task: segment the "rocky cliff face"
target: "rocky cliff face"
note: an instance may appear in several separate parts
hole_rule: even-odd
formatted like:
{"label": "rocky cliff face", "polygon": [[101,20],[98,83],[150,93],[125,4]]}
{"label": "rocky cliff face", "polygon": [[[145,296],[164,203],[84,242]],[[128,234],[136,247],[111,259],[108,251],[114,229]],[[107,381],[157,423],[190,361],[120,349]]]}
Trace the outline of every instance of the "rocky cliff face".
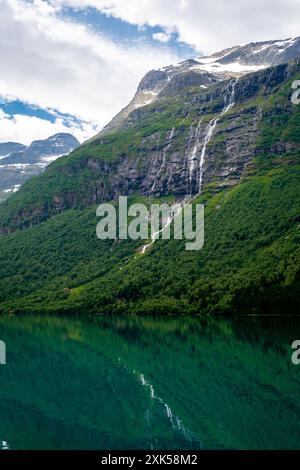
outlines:
{"label": "rocky cliff face", "polygon": [[199,63],[194,60],[187,60],[176,66],[171,66],[158,70],[153,70],[147,73],[141,81],[135,95],[129,104],[114,117],[111,122],[107,124],[104,128],[97,136],[101,136],[113,131],[121,128],[126,125],[126,121],[132,112],[142,107],[150,104],[169,94],[173,94],[188,86],[197,85],[205,87],[219,81],[219,77],[194,67]]}
{"label": "rocky cliff face", "polygon": [[[70,208],[87,206],[116,198],[120,195],[138,194],[156,197],[173,194],[175,198],[198,195],[209,186],[214,192],[237,183],[258,155],[265,153],[282,155],[286,152],[299,151],[299,145],[293,137],[278,135],[274,141],[263,141],[265,123],[270,127],[274,116],[279,114],[282,122],[288,123],[294,111],[290,99],[290,81],[299,77],[300,69],[299,58],[289,63],[268,67],[255,65],[256,72],[249,65],[250,57],[259,57],[263,52],[270,62],[271,50],[277,54],[297,54],[299,39],[285,41],[281,53],[279,42],[262,43],[231,49],[202,60],[202,64],[194,60],[147,74],[139,86],[137,93],[127,109],[122,111],[99,135],[67,156],[50,165],[40,181],[30,181],[24,188],[27,203],[23,205],[21,193],[14,196],[7,207],[3,207],[5,223],[15,225],[32,224]],[[236,63],[228,62],[224,70],[222,62],[227,56]],[[280,90],[285,99],[277,97],[280,103],[273,99]],[[154,97],[147,106],[143,100],[150,96]],[[9,208],[10,204],[14,205],[13,215]],[[237,50],[242,58],[237,59]]]}
{"label": "rocky cliff face", "polygon": [[244,46],[238,46],[234,47],[229,50],[222,51],[213,56],[221,64],[237,63],[246,66],[269,66],[282,64],[290,61],[300,55],[300,37],[296,38],[291,38],[283,40],[266,41],[262,42],[248,44]]}
{"label": "rocky cliff face", "polygon": [[[188,94],[186,85],[175,95],[185,101],[185,106],[176,108],[168,117],[169,126],[165,125],[163,129],[158,130],[160,124],[153,125],[153,132],[146,133],[141,140],[134,158],[123,151],[111,160],[101,159],[101,154],[107,146],[112,144],[113,135],[95,139],[92,146],[97,147],[98,156],[92,157],[91,147],[82,152],[82,165],[87,166],[99,180],[90,194],[91,202],[95,203],[101,200],[114,198],[121,194],[131,194],[137,191],[144,195],[159,196],[170,194],[178,196],[195,195],[201,192],[200,181],[202,171],[202,185],[213,183],[215,188],[234,185],[244,173],[248,164],[259,151],[259,134],[263,120],[268,118],[267,111],[262,109],[264,102],[277,90],[279,86],[295,73],[300,71],[299,62],[292,66],[282,65],[254,73],[217,82],[212,86],[206,89],[198,85],[193,85]],[[163,98],[151,106],[139,109],[132,113],[123,126],[124,133],[132,132],[133,141],[137,139],[140,121],[147,121],[164,112],[169,103],[169,96],[164,103]],[[283,115],[289,113],[290,109],[282,109]],[[225,109],[232,98],[230,109]],[[295,145],[291,143],[290,150]]]}

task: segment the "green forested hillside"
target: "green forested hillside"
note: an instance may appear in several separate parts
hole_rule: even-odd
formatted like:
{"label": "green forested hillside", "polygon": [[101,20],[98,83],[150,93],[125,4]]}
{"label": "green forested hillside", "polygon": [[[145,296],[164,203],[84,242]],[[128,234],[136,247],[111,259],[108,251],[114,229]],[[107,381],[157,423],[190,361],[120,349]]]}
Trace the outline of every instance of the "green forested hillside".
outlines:
{"label": "green forested hillside", "polygon": [[300,191],[299,176],[300,166],[287,165],[262,176],[251,177],[235,188],[223,192],[208,200],[206,210],[204,249],[198,252],[187,252],[184,248],[184,242],[159,240],[143,255],[137,252],[139,243],[124,241],[114,242],[97,240],[95,232],[96,220],[94,207],[84,210],[70,210],[28,230],[1,237],[1,310],[47,312],[52,311],[121,312],[158,313],[170,312],[183,313],[283,312],[297,312],[300,285],[299,268],[300,264],[299,199],[294,198],[295,192]]}
{"label": "green forested hillside", "polygon": [[[290,84],[299,71],[265,96],[262,89],[250,100],[241,101],[230,111],[231,115],[253,108],[259,108],[261,114],[251,160],[235,185],[219,187],[213,180],[205,185],[203,193],[193,201],[205,203],[205,245],[201,251],[185,251],[185,241],[158,241],[143,255],[138,250],[144,242],[118,241],[101,241],[96,238],[96,204],[90,196],[90,188],[97,175],[91,168],[82,167],[82,162],[91,151],[90,145],[101,162],[113,157],[114,152],[136,152],[137,141],[130,142],[130,133],[136,137],[143,126],[114,134],[107,140],[115,146],[105,155],[97,152],[97,142],[90,143],[52,165],[44,174],[27,183],[22,190],[4,204],[0,211],[0,224],[4,233],[0,238],[0,275],[1,281],[0,312],[33,312],[37,313],[62,312],[111,313],[209,313],[224,314],[247,313],[299,313],[300,275],[300,140],[300,108],[290,104]],[[57,197],[58,213],[46,212]],[[157,113],[146,124],[157,128]],[[170,104],[172,112],[180,103]],[[147,197],[139,196],[139,200],[149,201]],[[177,199],[171,193],[169,199]],[[69,204],[59,205],[62,200]]]}

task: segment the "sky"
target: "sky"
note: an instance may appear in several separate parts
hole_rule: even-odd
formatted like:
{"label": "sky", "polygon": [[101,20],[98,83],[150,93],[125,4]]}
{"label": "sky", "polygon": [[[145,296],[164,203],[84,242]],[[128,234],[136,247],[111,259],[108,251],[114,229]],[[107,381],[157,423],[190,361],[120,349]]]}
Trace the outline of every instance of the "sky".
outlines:
{"label": "sky", "polygon": [[0,86],[0,142],[14,141],[29,145],[33,140],[46,138],[58,132],[70,132],[82,142],[95,134],[122,108],[127,105],[134,94],[141,78],[150,70],[220,50],[233,45],[272,39],[283,39],[300,35],[300,0],[64,0],[0,0],[0,59],[1,63]]}

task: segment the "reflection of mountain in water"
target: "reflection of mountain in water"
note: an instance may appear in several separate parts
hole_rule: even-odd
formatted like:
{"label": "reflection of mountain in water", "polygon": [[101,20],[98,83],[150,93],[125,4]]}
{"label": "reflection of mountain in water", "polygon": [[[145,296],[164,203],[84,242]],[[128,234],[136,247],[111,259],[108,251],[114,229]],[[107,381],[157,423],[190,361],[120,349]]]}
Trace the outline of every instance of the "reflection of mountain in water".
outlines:
{"label": "reflection of mountain in water", "polygon": [[181,317],[157,318],[115,317],[85,320],[48,317],[2,317],[0,321],[1,335],[10,346],[9,362],[14,366],[1,369],[0,384],[0,436],[8,442],[11,449],[196,449],[259,449],[298,448],[300,436],[300,383],[298,370],[291,362],[290,338],[300,337],[300,326],[297,320],[272,318],[244,318],[231,321]]}

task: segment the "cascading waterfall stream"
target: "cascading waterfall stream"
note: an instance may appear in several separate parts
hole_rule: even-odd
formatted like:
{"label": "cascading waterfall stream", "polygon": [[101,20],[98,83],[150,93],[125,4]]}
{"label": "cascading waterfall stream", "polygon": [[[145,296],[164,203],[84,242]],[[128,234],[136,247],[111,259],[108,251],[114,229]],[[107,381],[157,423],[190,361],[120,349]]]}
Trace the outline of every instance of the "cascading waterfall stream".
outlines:
{"label": "cascading waterfall stream", "polygon": [[[188,157],[189,184],[190,194],[184,197],[182,201],[177,204],[176,209],[173,213],[162,226],[160,230],[153,234],[149,243],[144,245],[141,250],[141,253],[144,254],[148,248],[152,245],[162,232],[168,227],[183,208],[185,204],[186,204],[197,196],[201,194],[202,190],[204,167],[207,146],[211,140],[215,129],[219,121],[235,104],[235,90],[238,78],[235,80],[231,80],[226,89],[226,94],[224,100],[224,106],[221,112],[209,122],[204,138],[200,157],[198,177],[198,193],[193,198],[192,193],[192,188],[193,174],[195,170],[197,160],[197,156],[200,145],[200,136],[201,126],[203,119],[203,115],[200,119],[197,125],[195,133],[195,143]],[[162,170],[166,164],[167,153],[171,145],[175,129],[174,126],[170,133],[169,142],[164,151],[162,164],[153,183],[150,191],[150,195],[152,194],[155,188],[157,180]]]}
{"label": "cascading waterfall stream", "polygon": [[195,141],[194,145],[191,151],[188,156],[187,163],[188,161],[189,182],[190,193],[189,195],[191,198],[192,194],[192,189],[193,174],[196,166],[197,160],[197,154],[199,149],[200,143],[200,138],[199,140],[200,134],[201,126],[203,119],[203,115],[199,120],[197,126],[196,125],[195,135],[194,137]]}
{"label": "cascading waterfall stream", "polygon": [[[162,228],[151,236],[151,241],[143,246],[140,253],[144,254],[148,248],[152,245],[161,233],[172,223],[173,219],[177,216],[184,206],[189,200],[191,196],[191,193],[189,196],[185,196],[183,200],[177,204],[173,213],[162,226]],[[201,117],[196,127],[195,136],[196,142],[187,158],[190,178],[190,194],[192,190],[192,178],[194,169],[196,165],[197,158],[197,154],[200,142],[199,141],[199,136],[203,117]],[[166,163],[166,159],[167,153],[171,145],[175,130],[175,127],[173,127],[170,133],[169,142],[164,151],[162,164],[157,174],[150,191],[150,197],[154,190],[159,176]],[[189,140],[189,147],[194,134],[191,132]],[[183,123],[186,118],[182,121]]]}
{"label": "cascading waterfall stream", "polygon": [[[220,114],[214,118],[209,122],[207,130],[204,139],[204,141],[200,157],[199,172],[198,196],[202,191],[203,175],[204,171],[203,171],[205,160],[207,146],[212,138],[214,131],[219,121],[227,111],[228,111],[234,106],[235,102],[235,89],[238,79],[230,82],[226,90],[230,93],[228,98],[228,94],[226,94],[224,102],[224,107]],[[229,90],[231,86],[231,91]]]}
{"label": "cascading waterfall stream", "polygon": [[[156,152],[153,164],[153,165],[155,169],[156,165],[159,155],[158,149],[161,136],[161,133],[159,133],[156,143]],[[151,193],[151,189],[149,195],[150,198]],[[157,177],[156,175],[155,178]]]}
{"label": "cascading waterfall stream", "polygon": [[173,213],[169,215],[169,216],[166,221],[162,221],[162,227],[151,235],[151,241],[147,244],[142,247],[141,252],[143,255],[147,249],[155,242],[155,240],[159,238],[159,234],[163,232],[172,222],[174,219],[180,212],[187,201],[186,197],[181,203],[177,203],[173,208]]}
{"label": "cascading waterfall stream", "polygon": [[[169,141],[163,152],[163,158],[162,163],[158,171],[151,188],[150,190],[149,197],[150,198],[154,191],[159,177],[163,169],[165,168],[166,164],[168,150],[169,150],[172,143],[172,141],[175,131],[175,127],[173,127],[170,132],[168,139]],[[170,216],[160,230],[152,234],[151,238],[151,242],[148,242],[150,243],[144,245],[141,249],[141,253],[144,254],[149,247],[153,244],[158,237],[161,232],[171,223],[173,219],[177,214],[177,213],[173,215],[175,216]]]}

